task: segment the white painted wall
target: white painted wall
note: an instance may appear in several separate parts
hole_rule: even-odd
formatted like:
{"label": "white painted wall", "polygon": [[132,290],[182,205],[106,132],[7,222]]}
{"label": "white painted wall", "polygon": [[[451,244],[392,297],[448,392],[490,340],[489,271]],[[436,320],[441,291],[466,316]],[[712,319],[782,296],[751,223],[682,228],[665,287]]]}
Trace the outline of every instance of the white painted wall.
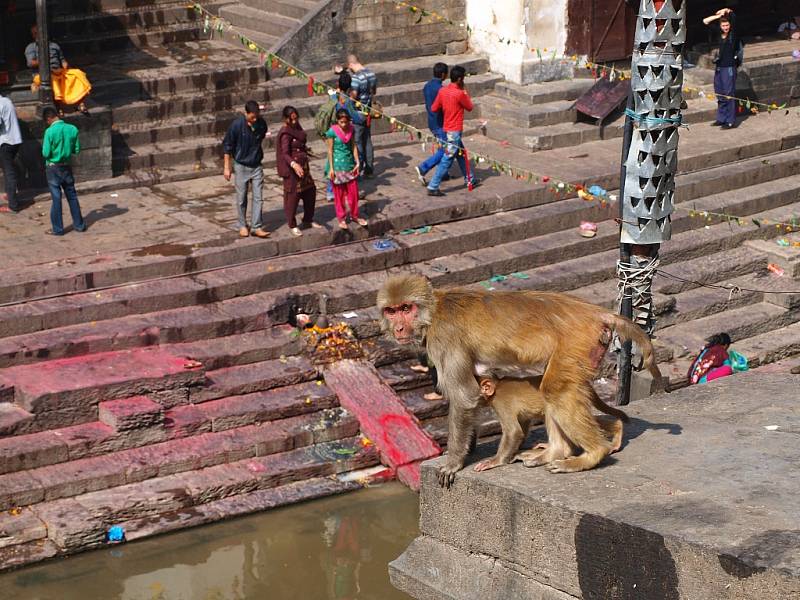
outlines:
{"label": "white painted wall", "polygon": [[470,41],[471,48],[488,56],[492,70],[517,83],[522,83],[523,61],[540,58],[529,48],[546,48],[550,57],[555,50],[556,56],[563,56],[566,42],[567,0],[467,0],[466,7],[467,22],[471,28]]}

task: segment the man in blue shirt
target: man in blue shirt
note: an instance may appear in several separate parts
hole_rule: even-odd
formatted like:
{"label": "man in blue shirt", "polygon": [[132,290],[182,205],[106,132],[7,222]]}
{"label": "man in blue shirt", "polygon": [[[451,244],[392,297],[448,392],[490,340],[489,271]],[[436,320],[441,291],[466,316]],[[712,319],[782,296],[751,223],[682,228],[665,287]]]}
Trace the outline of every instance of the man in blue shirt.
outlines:
{"label": "man in blue shirt", "polygon": [[374,151],[371,136],[371,117],[367,110],[372,107],[377,90],[377,78],[374,72],[360,63],[356,55],[350,54],[348,58],[348,67],[351,73],[352,83],[352,88],[355,92],[356,100],[364,106],[363,110],[367,115],[362,125],[353,122],[355,141],[359,154],[361,164],[362,176],[369,178],[374,174]]}
{"label": "man in blue shirt", "polygon": [[[257,102],[250,100],[245,105],[245,114],[238,117],[232,122],[223,140],[224,164],[223,176],[228,182],[235,173],[236,202],[239,232],[240,237],[247,237],[251,234],[260,238],[267,238],[270,234],[262,228],[262,201],[263,169],[262,165],[263,155],[262,144],[267,132],[267,124],[260,115],[260,108]],[[247,198],[248,182],[252,188],[252,204],[251,225],[249,231],[246,222]]]}
{"label": "man in blue shirt", "polygon": [[[448,76],[448,66],[440,61],[433,66],[433,78],[424,85],[423,92],[428,118],[428,127],[438,141],[435,147],[435,152],[418,166],[414,169],[421,184],[427,187],[427,182],[425,178],[426,173],[438,166],[444,155],[444,149],[446,141],[446,135],[443,128],[444,115],[442,111],[432,111],[432,106],[442,86],[442,82]],[[456,158],[466,181],[466,171],[465,158],[458,154]],[[447,174],[443,180],[450,179]]]}

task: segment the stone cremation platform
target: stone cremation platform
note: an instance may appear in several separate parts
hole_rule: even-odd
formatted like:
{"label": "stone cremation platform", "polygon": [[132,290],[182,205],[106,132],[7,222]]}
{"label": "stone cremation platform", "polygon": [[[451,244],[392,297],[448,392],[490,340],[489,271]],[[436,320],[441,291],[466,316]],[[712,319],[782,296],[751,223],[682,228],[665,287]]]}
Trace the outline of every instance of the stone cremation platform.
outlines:
{"label": "stone cremation platform", "polygon": [[[593,471],[556,476],[543,469],[526,469],[520,463],[478,474],[468,465],[450,490],[440,489],[435,475],[442,458],[427,462],[422,467],[421,535],[390,567],[392,584],[416,598],[428,600],[601,599],[800,599],[800,481],[797,476],[800,465],[800,406],[797,401],[798,376],[749,373],[651,398],[628,408],[633,421],[626,427],[624,448]],[[483,444],[471,463],[495,451],[495,444]]]}

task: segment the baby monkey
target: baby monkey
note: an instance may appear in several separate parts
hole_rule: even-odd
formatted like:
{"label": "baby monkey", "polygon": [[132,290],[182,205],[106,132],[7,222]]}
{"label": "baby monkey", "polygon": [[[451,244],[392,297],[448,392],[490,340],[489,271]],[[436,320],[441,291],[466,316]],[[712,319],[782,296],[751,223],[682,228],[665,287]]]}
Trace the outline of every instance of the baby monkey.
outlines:
{"label": "baby monkey", "polygon": [[[527,466],[538,466],[543,463],[537,460],[550,446],[555,452],[556,458],[561,459],[574,455],[577,449],[554,422],[549,424],[548,431],[555,432],[546,443],[539,444],[530,450],[517,454],[518,450],[528,433],[531,423],[541,423],[546,421],[544,398],[539,389],[542,377],[514,378],[498,378],[482,376],[478,378],[482,397],[495,410],[502,429],[501,441],[496,455],[475,465],[474,471],[485,471],[520,459]],[[621,447],[623,431],[623,422],[628,422],[629,418],[626,413],[608,405],[599,398],[595,391],[591,388],[591,400],[595,408],[616,418],[611,422],[595,416],[597,425],[612,443],[611,452],[616,452]]]}

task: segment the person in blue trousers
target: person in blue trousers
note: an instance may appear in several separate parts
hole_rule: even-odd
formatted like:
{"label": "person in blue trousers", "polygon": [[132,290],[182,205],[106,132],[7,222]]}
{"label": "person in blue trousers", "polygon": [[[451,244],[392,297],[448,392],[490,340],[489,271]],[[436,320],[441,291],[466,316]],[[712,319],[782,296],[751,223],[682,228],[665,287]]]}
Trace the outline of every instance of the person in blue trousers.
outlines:
{"label": "person in blue trousers", "polygon": [[730,8],[722,8],[713,15],[703,19],[703,23],[716,29],[719,40],[718,52],[715,61],[714,90],[717,96],[718,108],[715,126],[720,126],[724,129],[735,128],[737,103],[735,97],[737,68],[741,65],[743,58],[743,44],[738,36],[735,24],[735,15]]}
{"label": "person in blue trousers", "polygon": [[[448,74],[449,68],[445,63],[439,62],[433,66],[433,78],[424,85],[423,92],[428,119],[428,126],[431,132],[438,141],[435,148],[435,152],[418,166],[414,168],[418,179],[423,186],[427,186],[426,174],[438,166],[444,156],[446,137],[443,127],[443,114],[441,110],[434,112],[431,108]],[[464,157],[459,155],[457,161],[466,182],[466,169]],[[449,175],[445,175],[443,180],[449,179]]]}

